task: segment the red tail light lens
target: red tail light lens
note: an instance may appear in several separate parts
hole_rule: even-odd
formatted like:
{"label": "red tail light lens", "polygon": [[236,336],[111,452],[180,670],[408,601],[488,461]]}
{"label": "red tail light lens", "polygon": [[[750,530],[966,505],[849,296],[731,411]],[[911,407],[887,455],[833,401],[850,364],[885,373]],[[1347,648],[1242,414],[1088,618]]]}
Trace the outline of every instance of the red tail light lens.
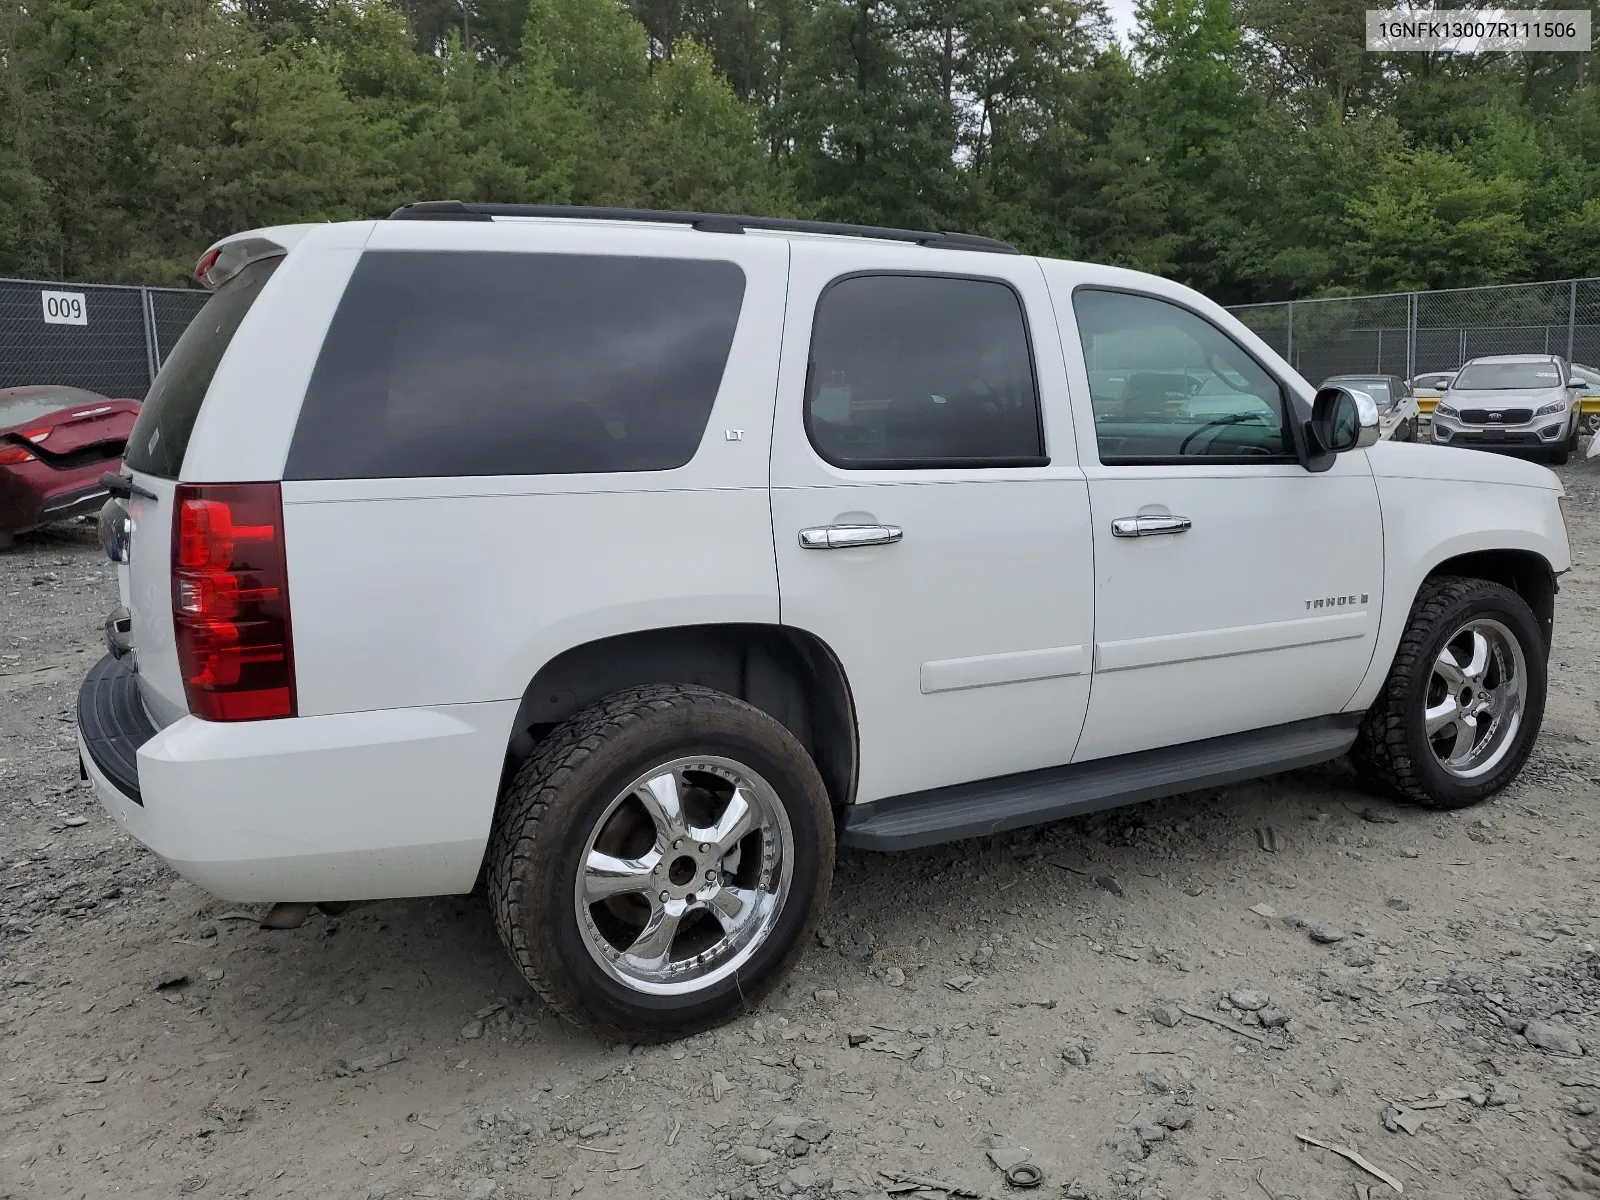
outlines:
{"label": "red tail light lens", "polygon": [[177,489],[173,551],[173,613],[179,662],[190,711],[205,720],[230,721],[288,717],[297,712],[280,486],[276,483],[179,485]]}
{"label": "red tail light lens", "polygon": [[25,448],[14,444],[0,444],[0,465],[16,465],[33,460],[36,456]]}

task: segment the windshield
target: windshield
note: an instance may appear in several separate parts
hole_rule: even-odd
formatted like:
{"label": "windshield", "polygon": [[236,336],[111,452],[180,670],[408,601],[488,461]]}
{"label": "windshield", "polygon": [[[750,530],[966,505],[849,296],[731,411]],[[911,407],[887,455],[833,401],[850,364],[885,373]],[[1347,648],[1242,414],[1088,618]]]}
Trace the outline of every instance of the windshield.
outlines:
{"label": "windshield", "polygon": [[64,386],[29,386],[0,389],[0,427],[15,425],[34,420],[62,410],[101,401],[106,398],[88,390]]}
{"label": "windshield", "polygon": [[1600,386],[1600,372],[1593,368],[1578,364],[1571,364],[1571,373],[1575,381],[1583,383],[1585,390],[1593,390]]}
{"label": "windshield", "polygon": [[1454,381],[1453,389],[1461,391],[1486,390],[1542,390],[1560,386],[1562,373],[1555,362],[1536,362],[1531,363],[1472,363],[1463,368]]}

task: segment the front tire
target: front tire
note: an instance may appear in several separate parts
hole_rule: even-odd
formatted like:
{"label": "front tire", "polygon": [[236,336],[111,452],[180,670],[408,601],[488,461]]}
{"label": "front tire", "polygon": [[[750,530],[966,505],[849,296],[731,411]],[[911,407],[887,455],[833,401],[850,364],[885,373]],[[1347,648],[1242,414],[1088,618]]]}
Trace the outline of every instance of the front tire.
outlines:
{"label": "front tire", "polygon": [[1351,754],[1357,768],[1373,783],[1423,805],[1444,809],[1463,808],[1504,789],[1518,774],[1528,758],[1541,725],[1547,690],[1547,650],[1537,619],[1521,597],[1501,585],[1478,579],[1444,577],[1428,581],[1417,596],[1385,685],[1364,719]]}
{"label": "front tire", "polygon": [[805,947],[824,907],[833,871],[834,835],[831,805],[815,765],[794,736],[770,716],[731,696],[697,685],[652,685],[619,692],[570,718],[550,733],[515,775],[500,801],[488,852],[488,888],[498,931],[525,978],[558,1013],[613,1040],[641,1043],[688,1036],[747,1010],[781,979]]}

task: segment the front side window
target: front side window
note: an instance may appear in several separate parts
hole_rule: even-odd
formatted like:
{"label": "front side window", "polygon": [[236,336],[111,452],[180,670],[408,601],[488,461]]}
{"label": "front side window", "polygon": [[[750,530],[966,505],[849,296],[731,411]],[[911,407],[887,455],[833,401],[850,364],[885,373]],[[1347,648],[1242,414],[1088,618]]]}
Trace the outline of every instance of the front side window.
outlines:
{"label": "front side window", "polygon": [[990,280],[912,275],[866,275],[845,278],[831,285],[819,300],[813,331],[806,401],[806,426],[814,448],[827,461],[841,467],[894,469],[1045,464],[1039,406],[1030,346],[1020,299],[1008,285]]}
{"label": "front side window", "polygon": [[527,475],[668,470],[685,465],[697,450],[718,392],[740,314],[745,280],[740,267],[725,261],[525,253],[378,251],[364,254],[336,311],[305,396],[284,473],[290,479]]}
{"label": "front side window", "polygon": [[1176,304],[1146,296],[1082,288],[1075,293],[1074,306],[1088,372],[1100,461],[1107,465],[1218,458],[1258,461],[1293,457],[1284,419],[1284,400],[1280,384],[1241,347],[1209,321]]}

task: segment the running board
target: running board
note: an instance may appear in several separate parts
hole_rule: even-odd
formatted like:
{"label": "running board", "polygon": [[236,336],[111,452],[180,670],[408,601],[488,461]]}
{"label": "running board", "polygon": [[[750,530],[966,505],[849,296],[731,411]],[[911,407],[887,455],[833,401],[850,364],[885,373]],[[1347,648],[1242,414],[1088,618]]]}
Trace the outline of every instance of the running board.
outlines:
{"label": "running board", "polygon": [[890,797],[848,808],[841,823],[841,844],[872,850],[901,850],[992,834],[1207,787],[1215,787],[1331,760],[1345,753],[1353,743],[1362,714],[1350,712],[1179,745]]}

